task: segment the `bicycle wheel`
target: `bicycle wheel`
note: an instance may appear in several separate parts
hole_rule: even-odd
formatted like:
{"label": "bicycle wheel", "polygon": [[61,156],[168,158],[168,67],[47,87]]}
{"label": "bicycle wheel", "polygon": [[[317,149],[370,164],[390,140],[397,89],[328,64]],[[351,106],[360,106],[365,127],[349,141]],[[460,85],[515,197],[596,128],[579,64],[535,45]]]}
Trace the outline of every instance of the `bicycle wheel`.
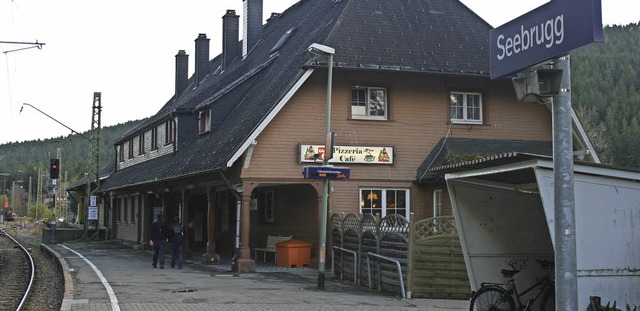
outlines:
{"label": "bicycle wheel", "polygon": [[516,311],[515,303],[512,296],[505,290],[499,287],[484,287],[477,291],[471,300],[470,305],[470,311]]}
{"label": "bicycle wheel", "polygon": [[541,300],[540,311],[554,311],[556,310],[555,299],[555,287],[551,287],[546,290]]}

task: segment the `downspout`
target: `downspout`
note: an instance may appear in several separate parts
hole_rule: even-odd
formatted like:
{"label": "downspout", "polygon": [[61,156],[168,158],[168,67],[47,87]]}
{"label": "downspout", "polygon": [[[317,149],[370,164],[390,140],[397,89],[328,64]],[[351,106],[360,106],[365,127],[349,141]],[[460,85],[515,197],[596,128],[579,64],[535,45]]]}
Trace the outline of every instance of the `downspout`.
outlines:
{"label": "downspout", "polygon": [[236,262],[239,258],[240,254],[240,238],[241,220],[242,198],[238,194],[239,191],[236,191],[235,189],[229,182],[222,172],[221,170],[219,173],[222,178],[227,186],[231,191],[236,200],[236,227],[235,248],[235,252],[234,256],[232,260],[232,270],[237,271],[238,269]]}

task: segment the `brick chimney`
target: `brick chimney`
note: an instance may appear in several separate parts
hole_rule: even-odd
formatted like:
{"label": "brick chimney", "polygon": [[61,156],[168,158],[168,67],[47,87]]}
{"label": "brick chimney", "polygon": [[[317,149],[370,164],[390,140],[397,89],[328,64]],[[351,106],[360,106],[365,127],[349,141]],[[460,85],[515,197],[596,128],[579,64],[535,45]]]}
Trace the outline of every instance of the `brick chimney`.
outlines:
{"label": "brick chimney", "polygon": [[207,38],[206,34],[201,33],[195,41],[195,81],[197,86],[205,77],[209,71],[209,43],[210,39]]}
{"label": "brick chimney", "polygon": [[175,55],[175,66],[176,64],[175,73],[175,98],[177,99],[187,87],[188,81],[188,60],[189,56],[186,54],[185,50],[179,50],[178,54]]}
{"label": "brick chimney", "polygon": [[222,65],[223,69],[230,65],[235,58],[240,57],[240,44],[238,40],[239,38],[239,17],[234,10],[227,10],[226,14],[222,17],[223,21],[223,37],[222,54],[223,52]]}
{"label": "brick chimney", "polygon": [[243,34],[243,47],[242,54],[244,58],[248,53],[260,39],[262,35],[262,28],[263,0],[243,0],[243,27],[244,25]]}

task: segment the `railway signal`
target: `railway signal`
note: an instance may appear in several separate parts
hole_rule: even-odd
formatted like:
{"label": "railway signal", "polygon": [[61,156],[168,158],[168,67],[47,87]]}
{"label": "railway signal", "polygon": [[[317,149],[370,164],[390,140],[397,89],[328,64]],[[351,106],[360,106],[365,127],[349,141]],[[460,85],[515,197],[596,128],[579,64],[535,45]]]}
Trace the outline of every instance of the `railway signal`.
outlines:
{"label": "railway signal", "polygon": [[60,159],[51,159],[50,162],[50,178],[53,179],[57,179],[59,178],[60,166]]}

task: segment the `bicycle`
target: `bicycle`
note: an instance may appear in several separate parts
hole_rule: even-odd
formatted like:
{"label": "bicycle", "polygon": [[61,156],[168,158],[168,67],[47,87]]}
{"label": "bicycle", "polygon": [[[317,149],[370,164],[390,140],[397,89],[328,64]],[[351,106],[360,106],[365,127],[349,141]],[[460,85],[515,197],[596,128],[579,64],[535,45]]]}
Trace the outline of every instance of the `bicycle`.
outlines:
{"label": "bicycle", "polygon": [[[555,286],[554,279],[547,275],[542,278],[525,290],[521,292],[517,290],[513,276],[521,271],[517,269],[515,260],[508,263],[512,270],[501,269],[501,273],[505,278],[509,278],[508,282],[500,283],[482,283],[480,288],[477,292],[473,293],[470,303],[470,311],[529,311],[536,300],[541,299],[540,311],[555,311]],[[553,261],[541,260],[535,260],[544,270],[550,270],[553,265]],[[535,295],[531,298],[525,304],[521,301],[521,297],[534,290],[537,289]]]}

